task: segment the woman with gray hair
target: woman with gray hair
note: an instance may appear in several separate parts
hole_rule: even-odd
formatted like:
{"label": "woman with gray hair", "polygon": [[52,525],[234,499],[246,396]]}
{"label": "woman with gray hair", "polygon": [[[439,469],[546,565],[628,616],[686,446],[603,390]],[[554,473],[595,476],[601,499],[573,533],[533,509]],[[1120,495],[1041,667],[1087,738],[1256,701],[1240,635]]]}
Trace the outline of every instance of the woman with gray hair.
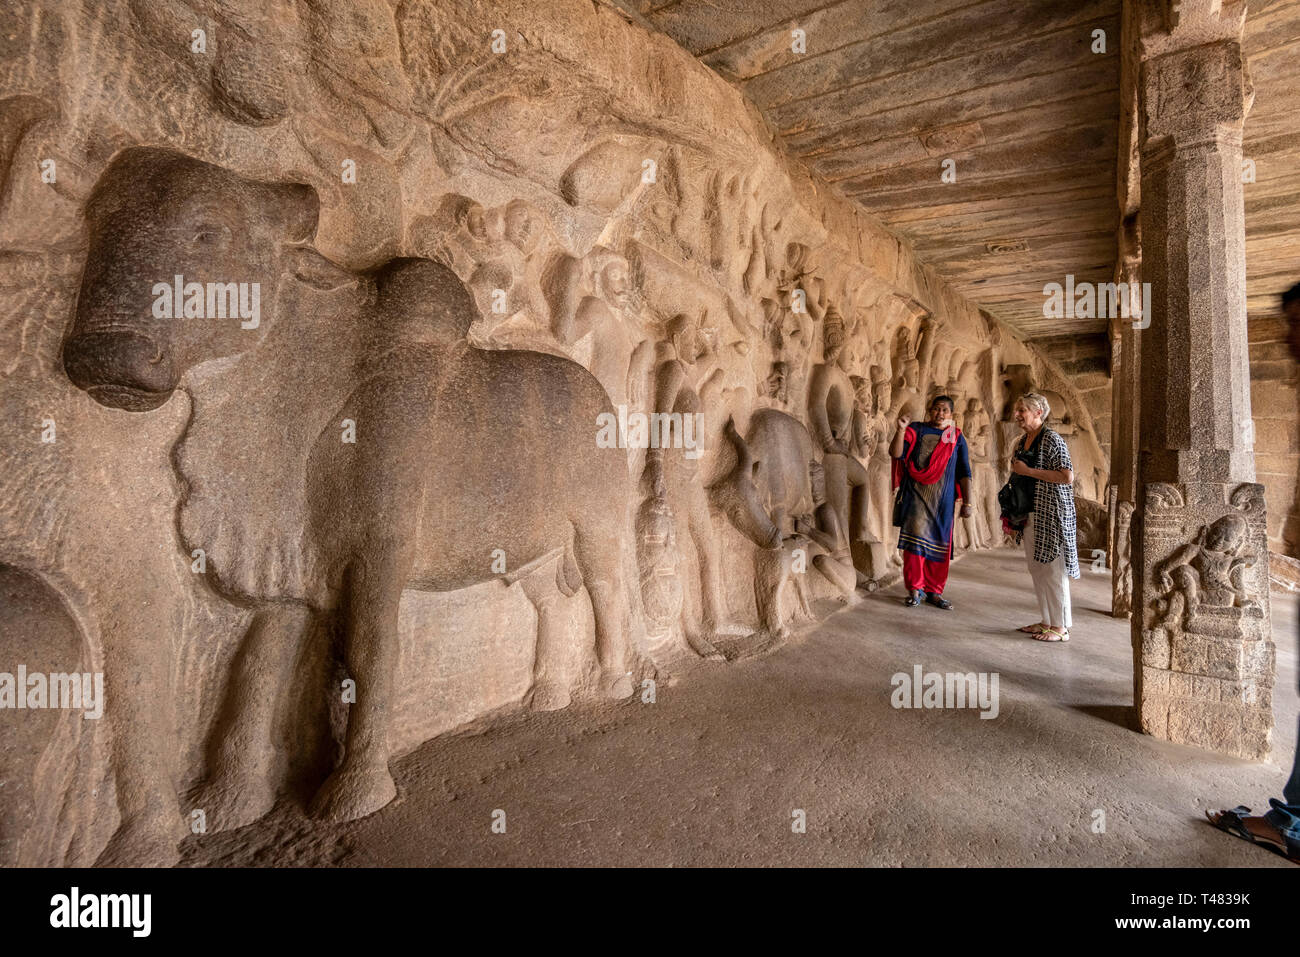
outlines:
{"label": "woman with gray hair", "polygon": [[1023,530],[1023,539],[1029,571],[1040,607],[1041,622],[1017,629],[1041,641],[1068,642],[1071,623],[1069,578],[1079,578],[1076,537],[1076,517],[1072,487],[1074,475],[1067,445],[1063,438],[1044,424],[1051,411],[1047,398],[1035,392],[1022,396],[1014,405],[1014,419],[1024,433],[1013,452],[1011,472],[1034,480],[1033,506]]}

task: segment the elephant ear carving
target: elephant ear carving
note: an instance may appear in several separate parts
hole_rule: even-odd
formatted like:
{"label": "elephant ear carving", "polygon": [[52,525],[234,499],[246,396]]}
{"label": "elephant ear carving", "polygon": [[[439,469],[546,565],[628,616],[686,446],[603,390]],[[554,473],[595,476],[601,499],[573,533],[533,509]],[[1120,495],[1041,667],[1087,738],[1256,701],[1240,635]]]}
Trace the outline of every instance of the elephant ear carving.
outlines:
{"label": "elephant ear carving", "polygon": [[[330,539],[337,526],[331,514],[345,505],[330,488],[346,487],[347,469],[356,456],[383,455],[365,444],[366,423],[354,422],[356,445],[344,445],[345,421],[353,395],[412,355],[468,348],[464,336],[475,315],[469,292],[448,268],[425,260],[394,260],[373,273],[349,274],[320,257],[308,258],[330,282],[284,281],[278,293],[274,321],[259,344],[240,356],[211,360],[191,370],[187,387],[193,403],[190,423],[174,454],[174,463],[185,483],[178,523],[187,554],[202,547],[211,581],[224,593],[241,600],[299,600],[318,608],[332,608],[341,588],[344,568],[350,558]],[[325,468],[314,454],[341,447],[350,451]]]}
{"label": "elephant ear carving", "polygon": [[360,312],[354,309],[331,315],[315,303],[324,294],[298,291],[304,301],[288,305],[258,347],[239,357],[213,361],[192,371],[188,385],[193,408],[190,422],[173,458],[185,485],[178,522],[186,553],[203,548],[209,580],[230,597],[262,601],[294,598],[322,608],[330,606],[332,571],[319,543],[310,536],[308,459],[316,442],[329,431],[341,442],[341,414],[351,390],[359,382]]}

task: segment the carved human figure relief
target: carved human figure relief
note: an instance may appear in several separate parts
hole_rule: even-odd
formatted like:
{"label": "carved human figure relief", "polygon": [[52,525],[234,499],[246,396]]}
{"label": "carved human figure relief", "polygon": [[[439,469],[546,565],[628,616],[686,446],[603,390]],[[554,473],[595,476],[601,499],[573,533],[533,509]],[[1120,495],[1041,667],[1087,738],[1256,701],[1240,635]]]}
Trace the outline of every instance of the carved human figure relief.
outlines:
{"label": "carved human figure relief", "polygon": [[846,368],[848,361],[848,342],[844,322],[837,309],[832,305],[825,310],[823,360],[813,368],[809,384],[808,412],[811,430],[823,453],[822,464],[826,471],[826,500],[838,520],[839,529],[843,534],[842,551],[846,556],[850,540],[865,541],[867,537],[867,471],[854,456],[850,444],[853,438],[854,388]]}
{"label": "carved human figure relief", "polygon": [[567,255],[560,256],[546,271],[544,282],[550,313],[551,330],[556,339],[576,361],[588,368],[602,384],[616,407],[623,406],[631,411],[644,412],[646,381],[653,364],[654,347],[641,322],[634,304],[627,259],[609,249],[597,246],[581,260]]}
{"label": "carved human figure relief", "polygon": [[546,322],[542,296],[542,263],[552,242],[549,226],[541,212],[524,200],[513,200],[503,206],[488,207],[460,194],[447,194],[433,215],[415,219],[410,226],[407,243],[415,252],[448,266],[469,286],[481,316],[479,334],[484,338],[492,337],[510,318],[522,315],[528,325]]}
{"label": "carved human figure relief", "polygon": [[894,420],[905,412],[913,419],[924,413],[924,398],[921,380],[921,363],[909,330],[905,328],[900,329],[896,340],[895,361],[894,367],[896,371],[889,419]]}
{"label": "carved human figure relief", "polygon": [[978,547],[989,547],[1001,538],[1000,509],[997,500],[998,481],[990,456],[992,433],[991,422],[980,398],[971,398],[967,404],[963,430],[968,442],[972,468],[971,483],[975,515],[963,520],[969,539]]}
{"label": "carved human figure relief", "polygon": [[695,448],[686,448],[689,428],[693,433],[704,415],[698,387],[709,366],[709,357],[715,353],[716,339],[710,337],[699,316],[677,315],[666,324],[663,338],[656,344],[656,363],[653,381],[652,412],[663,420],[681,424],[681,441],[659,442],[646,450],[642,487],[649,495],[667,503],[669,513],[679,522],[678,541],[690,540],[695,548],[700,575],[701,608],[688,624],[685,636],[692,649],[703,658],[718,654],[712,640],[720,633],[733,631],[723,596],[719,548],[703,485],[699,479],[699,459],[705,436],[693,435]]}
{"label": "carved human figure relief", "polygon": [[658,649],[681,637],[682,617],[684,605],[683,585],[674,517],[666,499],[650,495],[643,500],[638,512],[636,527],[637,537],[637,555],[643,611],[646,617],[646,630],[650,653],[655,657]]}
{"label": "carved human figure relief", "polygon": [[776,361],[771,364],[769,373],[764,381],[761,393],[768,401],[772,407],[786,409],[789,404],[789,385],[788,381],[789,371],[788,363],[781,361]]}
{"label": "carved human figure relief", "polygon": [[1120,501],[1117,506],[1116,527],[1114,553],[1112,557],[1113,591],[1113,613],[1118,616],[1125,616],[1131,613],[1132,606],[1133,584],[1133,569],[1131,559],[1131,542],[1132,518],[1135,508],[1134,502]]}
{"label": "carved human figure relief", "polygon": [[1245,580],[1246,572],[1254,566],[1259,557],[1249,546],[1249,524],[1242,515],[1228,514],[1201,528],[1195,540],[1181,547],[1157,567],[1156,572],[1162,595],[1157,601],[1165,627],[1189,628],[1202,606],[1221,608],[1246,608],[1256,604]]}

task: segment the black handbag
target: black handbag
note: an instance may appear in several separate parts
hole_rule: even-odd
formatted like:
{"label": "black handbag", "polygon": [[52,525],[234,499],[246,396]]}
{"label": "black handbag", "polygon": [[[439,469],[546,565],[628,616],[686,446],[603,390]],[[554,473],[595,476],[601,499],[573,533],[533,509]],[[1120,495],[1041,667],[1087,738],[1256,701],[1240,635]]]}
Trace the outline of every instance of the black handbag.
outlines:
{"label": "black handbag", "polygon": [[[1034,510],[1035,479],[1013,473],[998,493],[998,499],[1002,515],[1015,522],[1022,520]],[[1029,450],[1017,449],[1012,455],[1029,465],[1035,461],[1044,430],[1041,430],[1033,446]]]}
{"label": "black handbag", "polygon": [[1026,487],[1027,483],[1024,481],[1027,477],[1013,474],[999,491],[998,498],[1002,516],[1015,520],[1021,520],[1033,511],[1033,494],[1032,489]]}

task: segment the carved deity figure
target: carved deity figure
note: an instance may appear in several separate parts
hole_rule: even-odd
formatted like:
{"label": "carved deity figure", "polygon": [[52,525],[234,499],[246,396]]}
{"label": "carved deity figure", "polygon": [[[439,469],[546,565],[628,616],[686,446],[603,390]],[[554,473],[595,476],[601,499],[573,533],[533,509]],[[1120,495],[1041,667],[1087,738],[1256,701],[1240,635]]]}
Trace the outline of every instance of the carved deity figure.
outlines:
{"label": "carved deity figure", "polygon": [[[872,380],[860,375],[850,377],[854,392],[854,403],[850,447],[853,454],[865,465],[869,462],[876,440],[876,406]],[[883,412],[879,418],[883,419]]]}
{"label": "carved deity figure", "polygon": [[[700,576],[702,611],[690,624],[684,636],[693,651],[703,657],[714,657],[718,654],[710,638],[731,629],[722,593],[721,568],[717,540],[709,511],[707,495],[698,475],[699,443],[693,448],[665,448],[662,433],[660,445],[647,449],[642,484],[651,496],[666,502],[671,513],[684,521],[691,541],[695,545]],[[653,413],[662,416],[677,416],[696,444],[703,438],[693,426],[695,413],[704,413],[697,388],[714,345],[699,319],[680,314],[669,321],[664,339],[658,343],[654,378]]]}
{"label": "carved deity figure", "polygon": [[1258,556],[1247,548],[1249,528],[1246,518],[1236,514],[1229,514],[1202,528],[1195,542],[1185,545],[1157,567],[1157,579],[1165,596],[1162,600],[1165,627],[1188,627],[1202,605],[1224,608],[1242,608],[1256,605],[1245,582],[1246,572],[1256,564]]}
{"label": "carved deity figure", "polygon": [[[952,400],[954,412],[953,421],[955,426],[965,432],[966,428],[964,421],[964,407],[965,390],[957,379],[949,379],[941,394],[947,394]],[[936,390],[935,395],[940,394]]]}
{"label": "carved deity figure", "polygon": [[890,378],[887,371],[878,366],[872,366],[873,427],[864,437],[871,440],[867,466],[867,517],[872,569],[877,578],[897,554],[897,550],[888,548],[892,526],[892,505],[893,497],[889,446],[892,435],[890,427],[893,404]]}
{"label": "carved deity figure", "polygon": [[443,199],[436,214],[412,222],[410,240],[414,251],[449,266],[471,289],[480,312],[487,322],[487,335],[500,323],[527,308],[536,320],[542,318],[540,295],[541,279],[538,250],[548,228],[542,214],[527,202],[516,199],[503,206],[488,209],[465,196],[450,194]]}
{"label": "carved deity figure", "polygon": [[1119,501],[1116,508],[1116,518],[1114,552],[1112,561],[1114,581],[1112,603],[1112,614],[1117,617],[1126,617],[1131,613],[1132,603],[1131,525],[1135,505],[1132,501]]}
{"label": "carved deity figure", "polygon": [[652,650],[670,641],[681,618],[683,607],[683,590],[674,518],[666,500],[652,495],[644,500],[638,512],[636,524],[638,567],[643,609],[646,617],[647,638]]}
{"label": "carved deity figure", "polygon": [[894,420],[906,410],[913,418],[916,412],[921,411],[924,404],[924,398],[920,389],[920,363],[910,341],[906,341],[899,363],[899,373],[895,380],[889,419]]}
{"label": "carved deity figure", "polygon": [[602,384],[615,406],[630,406],[637,412],[645,402],[644,387],[653,362],[654,350],[632,308],[628,263],[624,257],[604,247],[597,246],[582,261],[567,255],[560,258],[547,272],[545,279],[553,335],[575,359],[587,367]]}
{"label": "carved deity figure", "polygon": [[846,367],[848,358],[844,321],[833,304],[825,311],[823,361],[814,367],[810,377],[808,410],[811,432],[823,452],[827,503],[838,518],[840,528],[847,537],[842,544],[847,554],[850,539],[864,542],[868,539],[867,494],[868,475],[861,462],[854,457],[852,447],[855,391]]}
{"label": "carved deity figure", "polygon": [[789,400],[788,385],[789,365],[783,361],[776,361],[772,365],[768,376],[764,383],[764,393],[774,407],[787,408]]}
{"label": "carved deity figure", "polygon": [[963,432],[967,439],[972,469],[971,483],[975,514],[962,520],[970,547],[988,547],[1000,538],[1000,507],[997,500],[998,482],[990,451],[992,432],[990,417],[979,398],[971,398],[967,404]]}

